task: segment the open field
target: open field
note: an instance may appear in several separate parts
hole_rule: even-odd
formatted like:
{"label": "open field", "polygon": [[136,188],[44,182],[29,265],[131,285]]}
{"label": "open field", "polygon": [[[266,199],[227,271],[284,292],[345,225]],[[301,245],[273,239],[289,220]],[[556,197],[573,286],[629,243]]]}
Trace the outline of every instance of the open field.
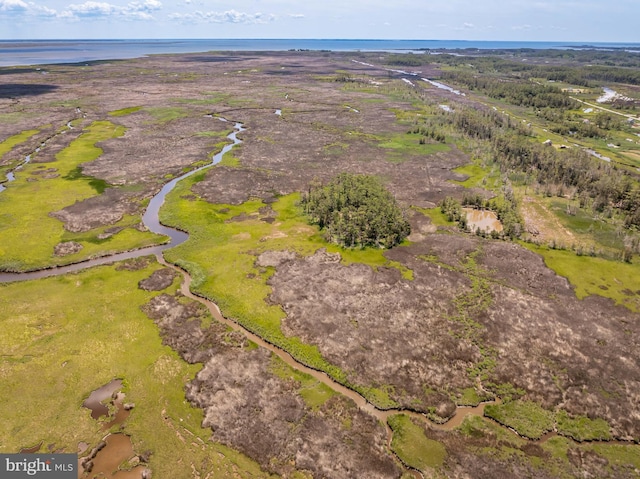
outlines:
{"label": "open field", "polygon": [[[185,243],[165,251],[164,258],[190,274],[192,292],[217,304],[223,315],[294,357],[290,364],[212,318],[205,307],[179,292],[180,276],[149,258],[52,278],[0,285],[0,367],[5,421],[0,432],[0,453],[41,444],[40,450],[77,451],[80,443],[96,446],[105,433],[81,405],[90,392],[116,378],[123,378],[126,397],[137,404],[121,427],[155,477],[407,477],[419,470],[434,477],[636,477],[640,461],[639,349],[640,266],[632,243],[637,234],[611,204],[596,216],[574,196],[534,182],[525,172],[501,169],[484,138],[466,133],[459,115],[490,114],[498,104],[513,120],[501,120],[503,130],[531,122],[530,142],[540,144],[552,120],[539,120],[529,109],[471,93],[463,97],[427,84],[412,85],[387,69],[384,54],[310,52],[246,53],[151,56],[143,59],[45,67],[48,74],[2,68],[18,88],[0,95],[0,114],[16,121],[0,123],[0,168],[13,169],[27,154],[32,156],[0,193],[0,269],[20,271],[52,266],[165,241],[145,230],[140,218],[149,200],[165,182],[206,163],[225,143],[234,121],[243,123],[242,141],[220,163],[183,180],[167,197],[159,219],[191,235]],[[412,231],[407,241],[391,249],[346,249],[326,241],[318,226],[309,224],[298,202],[312,181],[327,181],[342,172],[376,175],[405,209]],[[512,193],[529,234],[528,243],[474,235],[459,228],[436,207],[445,198],[505,198]],[[470,416],[454,431],[445,426],[462,406],[473,406],[488,400],[483,417]],[[364,409],[338,391],[338,383],[356,391],[370,403]],[[295,368],[296,361],[327,374],[323,382]],[[423,75],[437,77],[442,67],[425,61]],[[41,95],[20,94],[37,85]],[[381,410],[389,410],[388,424],[380,421]],[[636,154],[630,144],[620,155]],[[629,193],[638,187],[631,175]]]}

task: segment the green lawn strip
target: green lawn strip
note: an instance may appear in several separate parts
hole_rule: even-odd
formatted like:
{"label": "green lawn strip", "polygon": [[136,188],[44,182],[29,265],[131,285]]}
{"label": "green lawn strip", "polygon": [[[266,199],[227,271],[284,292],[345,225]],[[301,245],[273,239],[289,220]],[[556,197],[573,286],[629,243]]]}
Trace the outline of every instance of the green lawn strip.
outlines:
{"label": "green lawn strip", "polygon": [[[98,158],[103,152],[95,143],[122,136],[124,129],[107,121],[98,121],[90,125],[84,132],[57,155],[55,161],[43,164],[29,163],[22,168],[9,188],[0,195],[0,269],[11,270],[28,270],[85,259],[91,256],[124,249],[131,249],[159,242],[159,237],[150,233],[144,233],[128,228],[103,241],[97,241],[97,232],[93,237],[94,241],[84,240],[81,252],[69,257],[53,257],[54,246],[74,236],[65,230],[61,221],[48,215],[75,203],[97,195],[107,185],[103,182],[81,174],[80,165]],[[46,178],[42,172],[55,168],[56,178]],[[131,223],[130,219],[123,218],[122,223]]]}
{"label": "green lawn strip", "polygon": [[[258,268],[254,263],[260,253],[270,250],[290,250],[307,257],[322,248],[343,254],[343,264],[363,263],[374,267],[397,267],[405,277],[410,277],[411,271],[386,259],[381,249],[348,250],[326,243],[319,234],[317,228],[308,225],[301,216],[297,203],[299,195],[295,194],[282,197],[271,206],[277,214],[276,222],[271,224],[260,220],[259,210],[265,206],[260,200],[251,200],[241,205],[215,205],[190,197],[189,188],[198,177],[182,181],[169,196],[160,214],[162,223],[178,227],[191,233],[188,241],[165,252],[165,257],[189,271],[195,279],[191,286],[195,292],[216,302],[226,316],[235,320],[254,333],[292,354],[296,359],[313,368],[324,371],[337,381],[358,391],[381,407],[388,408],[396,406],[386,389],[377,385],[355,385],[349,383],[347,373],[326,361],[316,347],[302,342],[298,337],[286,337],[281,330],[281,322],[285,316],[281,308],[266,301],[272,289],[265,283],[273,273],[273,268]],[[246,218],[242,221],[227,221],[241,215]]]}
{"label": "green lawn strip", "polygon": [[[136,405],[124,425],[124,432],[131,435],[137,453],[151,451],[150,467],[156,477],[192,478],[191,464],[204,476],[211,470],[215,477],[266,477],[256,464],[234,451],[209,442],[211,432],[201,428],[203,412],[185,401],[184,384],[195,376],[201,365],[187,365],[169,346],[163,346],[156,326],[140,309],[157,293],[139,290],[138,283],[160,267],[149,257],[149,265],[136,271],[118,270],[116,265],[98,267],[74,274],[0,286],[0,327],[3,333],[0,337],[0,379],[3,399],[0,403],[0,451],[7,453],[40,443],[53,444],[56,450],[75,452],[81,440],[94,447],[104,436],[100,423],[90,417],[90,411],[81,405],[92,391],[115,378],[123,379],[126,401]],[[176,280],[165,292],[175,293],[178,284]]]}
{"label": "green lawn strip", "polygon": [[391,447],[392,451],[408,466],[423,472],[427,472],[430,469],[442,466],[446,457],[447,452],[443,444],[439,442],[426,437],[423,426],[414,423],[409,416],[402,414],[396,414],[388,418],[388,423],[393,432]]}
{"label": "green lawn strip", "polygon": [[595,257],[579,256],[571,251],[552,249],[527,243],[522,243],[523,246],[541,255],[547,266],[558,274],[566,278],[574,287],[576,296],[581,299],[589,295],[598,295],[609,298],[635,312],[640,311],[640,297],[638,293],[640,289],[640,264],[637,259],[632,264]]}
{"label": "green lawn strip", "polygon": [[553,430],[555,423],[555,414],[551,411],[545,410],[535,402],[529,401],[516,400],[502,404],[487,405],[484,412],[485,416],[492,418],[502,425],[512,428],[522,436],[532,439],[538,439],[547,432]]}

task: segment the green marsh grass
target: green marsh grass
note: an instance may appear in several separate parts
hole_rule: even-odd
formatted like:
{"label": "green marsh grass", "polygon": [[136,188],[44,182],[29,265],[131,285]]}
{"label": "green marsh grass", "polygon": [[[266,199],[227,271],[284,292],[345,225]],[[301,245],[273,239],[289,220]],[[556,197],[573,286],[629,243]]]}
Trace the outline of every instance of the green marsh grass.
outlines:
{"label": "green marsh grass", "polygon": [[[256,464],[237,452],[210,442],[211,431],[200,428],[204,414],[185,400],[184,384],[194,378],[201,365],[188,365],[168,346],[163,345],[156,325],[140,309],[157,293],[140,290],[137,283],[161,267],[150,257],[147,266],[135,271],[120,269],[115,265],[98,267],[74,274],[0,286],[0,327],[3,333],[0,337],[0,377],[3,399],[0,404],[0,451],[7,453],[40,443],[74,453],[82,440],[94,447],[105,435],[101,423],[91,418],[90,411],[81,405],[91,392],[115,378],[122,378],[127,401],[136,405],[124,425],[124,432],[131,435],[135,450],[139,453],[151,451],[150,467],[155,477],[186,479],[192,477],[192,465],[203,478],[208,472],[217,477],[267,477]],[[177,280],[165,292],[173,295],[179,286]]]}
{"label": "green marsh grass", "polygon": [[270,371],[282,379],[287,380],[293,379],[298,385],[298,392],[308,407],[315,410],[321,407],[324,403],[337,394],[336,392],[310,375],[293,369],[278,357],[273,354]]}
{"label": "green marsh grass", "polygon": [[0,159],[7,153],[12,150],[15,146],[25,142],[27,140],[39,132],[39,130],[26,130],[18,134],[12,136],[1,142],[0,143]]}
{"label": "green marsh grass", "polygon": [[573,285],[576,296],[581,300],[589,295],[598,295],[612,299],[616,304],[620,304],[635,312],[640,311],[640,265],[636,260],[632,263],[627,263],[595,257],[577,255],[571,251],[552,249],[527,243],[521,243],[526,247],[542,256],[547,266],[561,276],[565,277]]}
{"label": "green marsh grass", "polygon": [[418,136],[410,134],[396,134],[378,143],[378,146],[387,150],[388,160],[395,163],[409,160],[412,156],[428,155],[439,152],[445,152],[451,150],[448,145],[441,143],[432,143],[420,144]]}
{"label": "green marsh grass", "polygon": [[186,108],[176,107],[148,107],[143,110],[148,113],[157,123],[162,124],[179,119],[188,117],[191,113]]}
{"label": "green marsh grass", "polygon": [[[92,124],[76,139],[56,155],[55,161],[44,164],[30,163],[25,165],[9,188],[0,195],[0,269],[21,271],[77,261],[95,255],[154,244],[162,241],[159,236],[149,233],[144,233],[128,227],[104,241],[88,241],[89,235],[84,235],[83,248],[79,253],[62,258],[53,256],[54,246],[58,243],[83,236],[67,232],[60,221],[49,214],[96,195],[107,186],[104,182],[81,174],[81,164],[98,158],[103,152],[95,143],[122,136],[124,129],[107,121],[97,121]],[[47,178],[37,173],[53,168],[58,177]],[[125,225],[129,226],[133,223],[131,218],[123,218],[116,226]],[[99,233],[93,233],[94,240]]]}
{"label": "green marsh grass", "polygon": [[557,415],[557,430],[559,434],[572,438],[578,441],[609,440],[611,437],[609,424],[603,419],[599,418],[593,419],[583,416],[571,417],[564,411],[559,411]]}
{"label": "green marsh grass", "polygon": [[554,428],[555,420],[555,414],[551,411],[546,410],[537,404],[531,401],[526,401],[516,400],[507,403],[486,405],[484,414],[489,417],[506,426],[512,428],[522,436],[533,439],[537,439]]}
{"label": "green marsh grass", "polygon": [[[18,134],[11,136],[0,143],[0,160],[7,153],[11,151],[14,147],[22,143],[23,143],[36,134],[39,133],[39,130],[26,130]],[[7,165],[5,166],[0,166],[0,174],[2,174],[4,181],[4,176],[6,172],[10,170],[14,165]]]}
{"label": "green marsh grass", "polygon": [[469,176],[465,181],[452,181],[466,188],[482,188],[493,191],[497,190],[501,184],[501,176],[498,168],[494,168],[484,167],[476,162],[453,169],[455,170],[452,171]]}
{"label": "green marsh grass", "polygon": [[619,466],[633,467],[637,471],[640,467],[640,446],[637,444],[630,444],[626,445],[622,444],[594,444],[588,447],[588,448],[609,461],[609,463]]}
{"label": "green marsh grass", "polygon": [[578,237],[578,241],[586,243],[596,243],[598,247],[612,252],[616,251],[620,251],[624,249],[624,243],[622,238],[617,232],[616,226],[609,221],[596,218],[581,209],[576,208],[575,214],[571,215],[567,213],[567,206],[572,204],[569,200],[563,199],[555,199],[550,202],[550,209],[563,225]]}
{"label": "green marsh grass", "polygon": [[116,117],[126,116],[130,114],[134,113],[142,109],[142,107],[140,106],[132,106],[134,107],[130,107],[112,111],[108,113],[110,117],[111,116]]}
{"label": "green marsh grass", "polygon": [[444,444],[426,437],[423,427],[414,423],[408,415],[398,414],[389,417],[387,421],[393,433],[391,448],[406,465],[424,472],[430,469],[439,467],[443,464],[447,454]]}

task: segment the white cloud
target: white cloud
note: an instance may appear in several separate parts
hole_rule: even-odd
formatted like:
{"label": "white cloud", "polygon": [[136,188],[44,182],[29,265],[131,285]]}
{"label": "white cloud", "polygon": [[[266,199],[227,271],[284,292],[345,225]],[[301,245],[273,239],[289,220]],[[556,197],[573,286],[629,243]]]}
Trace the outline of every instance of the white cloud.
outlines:
{"label": "white cloud", "polygon": [[184,13],[186,14],[176,13],[170,14],[169,18],[187,23],[222,23],[245,24],[264,24],[275,20],[275,15],[271,14],[239,12],[234,9],[222,12],[211,11],[207,12],[198,11],[191,13]]}
{"label": "white cloud", "polygon": [[81,17],[110,16],[118,12],[118,7],[105,2],[88,1],[82,4],[72,4],[68,6],[67,11],[76,16]]}
{"label": "white cloud", "polygon": [[0,11],[17,12],[23,12],[29,10],[29,5],[25,2],[21,0],[0,0]]}
{"label": "white cloud", "polygon": [[465,22],[463,25],[464,28],[467,29],[471,29],[475,28],[475,25],[472,23]]}
{"label": "white cloud", "polygon": [[288,16],[295,19],[301,19],[305,18],[305,15],[303,14],[289,14]]}
{"label": "white cloud", "polygon": [[44,6],[38,5],[32,2],[26,2],[22,0],[0,0],[0,12],[6,12],[11,15],[22,15],[42,17],[52,17],[57,15],[56,11]]}
{"label": "white cloud", "polygon": [[60,16],[69,19],[81,19],[119,17],[119,18],[135,20],[153,20],[152,12],[162,9],[162,4],[157,0],[145,0],[141,2],[131,2],[125,6],[120,6],[105,2],[101,2],[90,0],[80,4],[72,4],[68,6],[66,10],[62,12]]}

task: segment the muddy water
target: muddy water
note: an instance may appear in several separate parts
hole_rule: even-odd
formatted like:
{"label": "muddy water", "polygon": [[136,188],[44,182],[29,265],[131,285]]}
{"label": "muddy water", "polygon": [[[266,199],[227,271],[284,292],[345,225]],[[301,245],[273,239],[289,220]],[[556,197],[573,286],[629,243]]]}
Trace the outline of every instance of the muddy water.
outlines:
{"label": "muddy water", "polygon": [[472,232],[475,232],[478,228],[483,231],[489,233],[493,231],[499,232],[503,232],[503,226],[493,211],[485,210],[478,210],[470,208],[464,208],[467,219],[467,223]]}
{"label": "muddy water", "polygon": [[28,447],[20,449],[19,453],[22,454],[32,454],[38,452],[42,446],[43,442],[40,442],[40,443],[32,447]]}
{"label": "muddy water", "polygon": [[93,419],[98,419],[103,416],[109,416],[109,409],[104,403],[107,399],[111,398],[114,393],[122,388],[122,380],[118,379],[115,379],[91,393],[87,399],[83,402],[82,406],[91,410],[91,415]]}
{"label": "muddy water", "polygon": [[[130,436],[122,433],[115,433],[106,435],[103,444],[92,452],[89,457],[91,464],[91,472],[85,472],[85,468],[82,466],[83,460],[79,458],[78,465],[79,478],[110,477],[122,479],[142,479],[146,466],[139,465],[128,470],[119,470],[123,465],[136,456]],[[116,392],[122,388],[122,380],[116,378],[107,384],[92,392],[83,403],[83,407],[90,408],[92,417],[97,420],[104,416],[110,416],[109,408],[103,403],[108,400],[112,400],[116,409],[111,421],[103,423],[102,430],[106,430],[115,425],[122,424],[131,413],[123,408],[124,394]],[[84,452],[89,447],[86,443],[79,443],[78,448]]]}
{"label": "muddy water", "polygon": [[93,460],[93,467],[90,474],[84,474],[79,477],[111,477],[121,479],[141,479],[145,466],[138,465],[130,470],[119,470],[122,464],[134,457],[135,455],[130,437],[124,434],[118,433],[107,436],[105,440],[106,446],[100,450]]}

